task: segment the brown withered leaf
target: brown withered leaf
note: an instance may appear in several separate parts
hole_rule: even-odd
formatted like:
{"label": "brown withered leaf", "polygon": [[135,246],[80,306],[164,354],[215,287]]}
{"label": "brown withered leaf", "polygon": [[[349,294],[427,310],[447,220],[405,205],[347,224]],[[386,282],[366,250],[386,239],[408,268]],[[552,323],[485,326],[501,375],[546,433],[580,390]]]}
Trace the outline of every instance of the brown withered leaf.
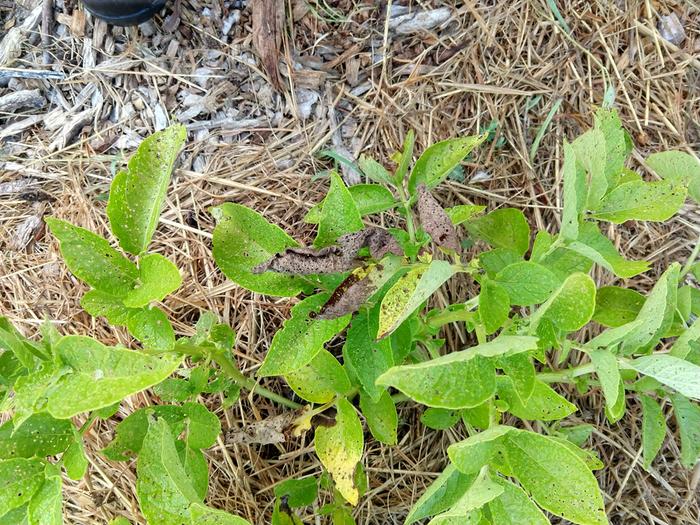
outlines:
{"label": "brown withered leaf", "polygon": [[284,0],[255,0],[251,3],[252,13],[252,27],[253,43],[262,61],[265,70],[269,77],[272,84],[277,90],[281,90],[281,78],[279,72],[280,49],[281,49],[285,15]]}
{"label": "brown withered leaf", "polygon": [[418,198],[417,207],[420,224],[438,246],[456,251],[459,251],[459,243],[456,231],[448,215],[428,190],[425,185],[422,184],[417,187],[418,193]]}
{"label": "brown withered leaf", "polygon": [[287,438],[291,433],[294,422],[300,414],[296,411],[291,411],[260,421],[250,423],[239,429],[230,429],[226,431],[225,438],[226,444],[273,444],[285,442]]}
{"label": "brown withered leaf", "polygon": [[361,264],[356,255],[362,247],[369,247],[372,258],[379,260],[389,253],[403,255],[401,248],[388,231],[377,227],[370,227],[358,232],[350,233],[340,237],[335,245],[320,249],[292,247],[275,255],[270,259],[253,268],[253,273],[259,274],[268,271],[287,274],[298,275],[340,273],[351,270]]}

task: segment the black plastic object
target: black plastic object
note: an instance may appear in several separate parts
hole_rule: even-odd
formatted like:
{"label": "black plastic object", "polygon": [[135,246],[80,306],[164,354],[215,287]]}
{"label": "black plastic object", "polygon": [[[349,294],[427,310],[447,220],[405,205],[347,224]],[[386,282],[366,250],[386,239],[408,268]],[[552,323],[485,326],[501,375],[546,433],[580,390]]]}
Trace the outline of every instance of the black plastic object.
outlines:
{"label": "black plastic object", "polygon": [[90,13],[112,25],[125,26],[137,25],[146,21],[159,11],[165,6],[167,0],[83,0],[84,5]]}

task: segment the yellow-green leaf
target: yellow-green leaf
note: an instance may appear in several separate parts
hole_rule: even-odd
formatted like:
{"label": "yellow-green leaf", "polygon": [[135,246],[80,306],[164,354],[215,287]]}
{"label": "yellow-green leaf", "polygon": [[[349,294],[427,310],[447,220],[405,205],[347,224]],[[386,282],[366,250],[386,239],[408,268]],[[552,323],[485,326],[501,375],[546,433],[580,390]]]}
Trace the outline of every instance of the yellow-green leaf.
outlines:
{"label": "yellow-green leaf", "polygon": [[153,253],[146,255],[140,259],[139,270],[139,279],[134,289],[130,290],[124,298],[124,306],[131,308],[138,308],[146,306],[153,301],[160,301],[166,296],[177,289],[182,283],[180,272],[174,264],[162,255]]}

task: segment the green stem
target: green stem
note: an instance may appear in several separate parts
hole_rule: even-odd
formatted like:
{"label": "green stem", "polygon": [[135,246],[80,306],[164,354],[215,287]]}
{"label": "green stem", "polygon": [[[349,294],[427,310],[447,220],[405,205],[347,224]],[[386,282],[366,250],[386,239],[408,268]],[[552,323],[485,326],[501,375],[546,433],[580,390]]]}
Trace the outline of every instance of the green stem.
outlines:
{"label": "green stem", "polygon": [[536,378],[546,383],[572,383],[575,378],[592,373],[595,369],[592,363],[589,362],[575,367],[558,371],[538,373]]}
{"label": "green stem", "polygon": [[697,258],[700,253],[700,238],[696,242],[695,246],[690,256],[687,260],[682,269],[680,274],[681,278],[686,276],[695,262]]}

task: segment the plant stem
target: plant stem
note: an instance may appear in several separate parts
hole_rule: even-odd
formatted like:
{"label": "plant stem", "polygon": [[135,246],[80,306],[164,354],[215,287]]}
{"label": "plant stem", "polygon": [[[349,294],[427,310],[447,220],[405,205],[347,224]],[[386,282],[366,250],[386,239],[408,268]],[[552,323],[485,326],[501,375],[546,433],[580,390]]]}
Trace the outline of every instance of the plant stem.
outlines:
{"label": "plant stem", "polygon": [[575,378],[594,372],[594,364],[589,362],[575,367],[553,372],[545,372],[536,374],[538,380],[548,383],[571,383]]}
{"label": "plant stem", "polygon": [[689,257],[681,270],[680,277],[684,277],[688,273],[695,262],[697,258],[700,253],[700,237],[696,242],[695,246]]}
{"label": "plant stem", "polygon": [[231,363],[226,359],[214,354],[212,356],[213,361],[217,363],[222,370],[230,379],[234,380],[237,384],[251,392],[293,409],[303,408],[301,404],[273,392],[261,386],[254,380],[246,376]]}

